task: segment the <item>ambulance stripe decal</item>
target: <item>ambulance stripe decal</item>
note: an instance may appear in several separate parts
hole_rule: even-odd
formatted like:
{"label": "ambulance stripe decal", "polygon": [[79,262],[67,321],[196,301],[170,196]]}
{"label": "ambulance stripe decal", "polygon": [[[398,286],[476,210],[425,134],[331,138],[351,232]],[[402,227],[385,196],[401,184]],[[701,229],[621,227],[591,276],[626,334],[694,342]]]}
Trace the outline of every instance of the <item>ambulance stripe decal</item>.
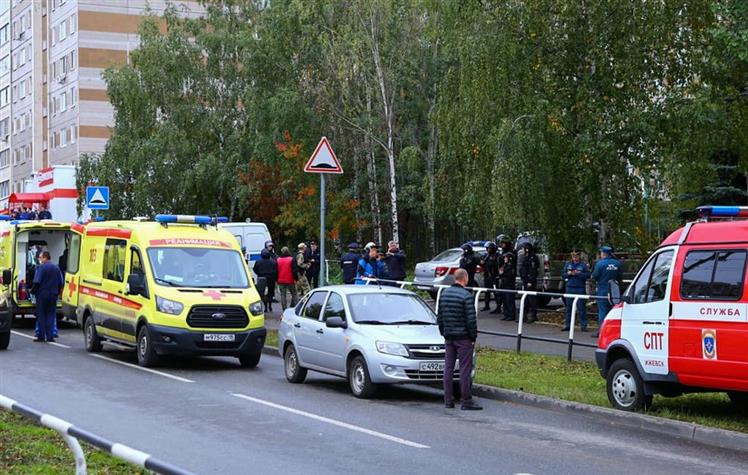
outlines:
{"label": "ambulance stripe decal", "polygon": [[125,239],[129,239],[131,237],[132,231],[127,229],[111,228],[88,228],[86,232],[86,236],[107,237],[113,237]]}
{"label": "ambulance stripe decal", "polygon": [[80,292],[83,294],[95,297],[130,309],[138,310],[143,307],[141,304],[114,294],[89,287],[84,286],[80,286]]}
{"label": "ambulance stripe decal", "polygon": [[206,246],[226,248],[232,248],[231,244],[223,241],[207,239],[191,238],[171,238],[167,239],[150,240],[149,243],[152,246],[182,246],[186,245],[199,246]]}

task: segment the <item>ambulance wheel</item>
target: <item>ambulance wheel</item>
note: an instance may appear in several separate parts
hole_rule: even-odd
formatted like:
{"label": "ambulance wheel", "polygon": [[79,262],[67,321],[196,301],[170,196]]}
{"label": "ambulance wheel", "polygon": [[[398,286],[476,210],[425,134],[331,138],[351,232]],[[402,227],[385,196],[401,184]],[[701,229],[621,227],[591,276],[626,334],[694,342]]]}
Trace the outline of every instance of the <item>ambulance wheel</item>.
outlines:
{"label": "ambulance wheel", "polygon": [[0,350],[5,350],[9,347],[10,337],[11,333],[9,331],[4,333],[0,333]]}
{"label": "ambulance wheel", "polygon": [[243,355],[239,357],[241,367],[246,368],[254,368],[258,365],[261,358],[261,353],[257,352],[259,353],[253,354]]}
{"label": "ambulance wheel", "polygon": [[93,317],[89,317],[85,320],[84,327],[85,347],[87,352],[100,352],[102,349],[102,344],[100,339],[97,334]]}
{"label": "ambulance wheel", "polygon": [[303,383],[308,373],[307,369],[300,366],[299,362],[298,355],[293,345],[288,345],[284,354],[284,369],[285,375],[288,381],[295,384]]}
{"label": "ambulance wheel", "polygon": [[731,391],[727,393],[730,400],[734,407],[743,412],[748,412],[748,392]]}
{"label": "ambulance wheel", "polygon": [[644,384],[634,363],[629,358],[623,358],[615,361],[608,370],[607,377],[607,391],[608,399],[615,408],[627,411],[638,411],[642,409],[647,409],[652,403],[652,396],[644,394]]}
{"label": "ambulance wheel", "polygon": [[137,344],[137,356],[139,366],[147,367],[156,365],[159,359],[153,344],[153,339],[147,325],[147,324],[141,326],[140,330],[138,331]]}

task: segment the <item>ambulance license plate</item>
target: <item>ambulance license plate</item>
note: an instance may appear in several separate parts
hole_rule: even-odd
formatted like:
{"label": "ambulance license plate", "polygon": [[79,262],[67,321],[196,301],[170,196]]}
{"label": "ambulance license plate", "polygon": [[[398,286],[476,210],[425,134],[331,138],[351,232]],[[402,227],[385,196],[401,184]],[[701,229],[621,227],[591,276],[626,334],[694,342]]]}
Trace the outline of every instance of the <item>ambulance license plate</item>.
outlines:
{"label": "ambulance license plate", "polygon": [[203,341],[208,342],[235,342],[235,334],[203,334]]}
{"label": "ambulance license plate", "polygon": [[421,363],[420,364],[420,371],[443,371],[444,369],[444,363],[442,362],[423,362]]}

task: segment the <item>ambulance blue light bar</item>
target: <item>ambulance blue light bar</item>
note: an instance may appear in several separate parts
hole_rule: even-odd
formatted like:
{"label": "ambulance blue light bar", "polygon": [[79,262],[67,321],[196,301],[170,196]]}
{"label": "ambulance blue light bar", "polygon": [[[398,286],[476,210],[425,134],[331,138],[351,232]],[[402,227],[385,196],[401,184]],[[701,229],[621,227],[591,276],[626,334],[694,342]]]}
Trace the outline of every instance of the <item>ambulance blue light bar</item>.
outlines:
{"label": "ambulance blue light bar", "polygon": [[697,208],[698,216],[703,219],[716,218],[748,218],[748,207],[744,206],[702,206]]}
{"label": "ambulance blue light bar", "polygon": [[189,224],[208,225],[220,223],[227,223],[229,218],[223,217],[200,216],[188,215],[174,215],[160,214],[155,216],[155,221],[162,224],[177,223]]}
{"label": "ambulance blue light bar", "polygon": [[12,217],[8,215],[0,215],[0,221],[11,221],[12,219]]}

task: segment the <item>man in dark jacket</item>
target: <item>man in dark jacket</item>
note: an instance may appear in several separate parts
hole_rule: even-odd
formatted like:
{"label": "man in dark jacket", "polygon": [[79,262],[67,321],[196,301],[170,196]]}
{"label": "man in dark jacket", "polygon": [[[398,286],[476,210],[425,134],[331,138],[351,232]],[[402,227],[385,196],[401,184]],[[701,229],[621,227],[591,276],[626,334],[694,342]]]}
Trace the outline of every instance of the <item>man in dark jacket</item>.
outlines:
{"label": "man in dark jacket", "polygon": [[[516,255],[512,248],[512,242],[509,236],[502,234],[496,239],[499,243],[501,255],[499,263],[499,289],[510,290],[516,290],[515,284],[517,271],[516,268]],[[516,321],[515,293],[511,292],[501,292],[504,316],[501,320],[508,321]]]}
{"label": "man in dark jacket", "polygon": [[36,269],[33,281],[32,293],[36,296],[36,301],[39,335],[34,341],[41,342],[54,342],[54,328],[56,317],[56,306],[59,295],[64,286],[64,280],[61,272],[58,266],[50,261],[51,257],[49,251],[43,251],[39,257],[40,264]]}
{"label": "man in dark jacket", "polygon": [[468,277],[467,287],[477,287],[477,284],[475,280],[475,276],[480,259],[476,255],[471,245],[466,243],[460,248],[464,251],[459,263],[460,268],[466,270]]}
{"label": "man in dark jacket", "polygon": [[[530,291],[537,291],[537,281],[539,273],[540,261],[531,242],[526,242],[523,246],[523,250],[522,254],[519,258],[519,273],[523,286],[523,290]],[[537,319],[537,297],[533,295],[528,295],[525,299],[525,313],[528,317],[524,319],[526,323],[534,323]]]}
{"label": "man in dark jacket", "polygon": [[[388,280],[402,281],[406,278],[405,263],[405,253],[399,249],[398,244],[394,241],[390,241],[388,244],[388,249],[384,259],[384,264],[388,271]],[[389,283],[387,285],[398,286],[398,284],[393,283]]]}
{"label": "man in dark jacket", "polygon": [[264,277],[266,280],[266,295],[262,296],[266,313],[267,311],[272,312],[272,304],[275,293],[275,287],[278,275],[277,261],[273,260],[270,253],[266,248],[261,251],[261,259],[256,262],[254,266],[254,272],[259,277]]}
{"label": "man in dark jacket", "polygon": [[341,257],[340,263],[343,276],[343,283],[349,285],[354,284],[355,283],[358,261],[361,257],[358,243],[353,242],[348,245],[348,252]]}
{"label": "man in dark jacket", "polygon": [[319,286],[320,260],[321,259],[319,247],[317,242],[311,239],[308,255],[310,266],[307,272],[307,274],[310,286],[313,289]]}
{"label": "man in dark jacket", "polygon": [[441,296],[437,320],[440,333],[445,339],[445,363],[443,380],[445,407],[454,408],[453,377],[456,360],[460,361],[460,376],[461,410],[479,410],[483,409],[472,400],[471,388],[472,384],[471,375],[473,367],[473,355],[475,342],[477,338],[477,320],[472,293],[464,288],[468,283],[469,276],[466,270],[460,268],[454,273],[455,284],[444,290]]}

